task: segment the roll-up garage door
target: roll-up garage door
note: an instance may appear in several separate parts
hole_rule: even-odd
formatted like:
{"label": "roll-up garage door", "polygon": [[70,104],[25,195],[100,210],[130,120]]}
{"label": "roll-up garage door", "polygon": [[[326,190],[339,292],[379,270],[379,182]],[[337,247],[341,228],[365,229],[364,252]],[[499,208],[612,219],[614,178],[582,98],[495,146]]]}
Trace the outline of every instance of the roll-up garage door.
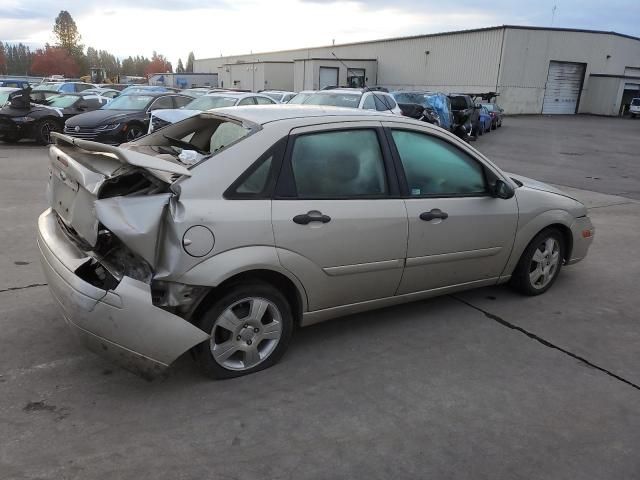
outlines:
{"label": "roll-up garage door", "polygon": [[322,89],[329,86],[338,86],[338,77],[339,69],[332,67],[319,67],[319,88]]}
{"label": "roll-up garage door", "polygon": [[543,104],[542,114],[576,114],[581,90],[583,83],[585,71],[585,64],[579,63],[550,61]]}

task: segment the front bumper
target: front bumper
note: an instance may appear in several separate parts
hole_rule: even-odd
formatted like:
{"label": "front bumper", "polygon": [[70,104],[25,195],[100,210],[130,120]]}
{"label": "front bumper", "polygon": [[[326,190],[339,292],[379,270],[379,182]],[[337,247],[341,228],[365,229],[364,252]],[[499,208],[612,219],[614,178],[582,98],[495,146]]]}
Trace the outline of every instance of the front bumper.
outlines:
{"label": "front bumper", "polygon": [[121,128],[110,130],[100,130],[88,127],[82,127],[76,132],[74,127],[69,127],[65,126],[63,134],[76,138],[112,145],[118,145],[126,141],[125,136]]}
{"label": "front bumper", "polygon": [[[576,218],[571,226],[571,230],[573,239],[573,244],[571,254],[571,258],[566,261],[567,265],[575,264],[586,257],[588,250],[594,238],[595,231],[591,221],[587,216]],[[589,233],[587,237],[587,232]]]}
{"label": "front bumper", "polygon": [[38,219],[38,244],[41,254],[41,261],[50,290],[66,322],[89,349],[146,378],[152,378],[163,372],[180,355],[194,346],[208,339],[209,335],[178,316],[152,305],[150,286],[145,283],[125,276],[113,290],[106,290],[95,286],[76,274],[80,266],[93,260],[72,243],[58,223],[55,213],[49,208]]}

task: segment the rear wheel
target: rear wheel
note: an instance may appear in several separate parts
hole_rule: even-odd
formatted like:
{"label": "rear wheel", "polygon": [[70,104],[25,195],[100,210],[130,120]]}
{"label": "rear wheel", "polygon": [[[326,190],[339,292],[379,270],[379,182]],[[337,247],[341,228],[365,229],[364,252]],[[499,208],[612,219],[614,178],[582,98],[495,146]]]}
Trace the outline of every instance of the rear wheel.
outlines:
{"label": "rear wheel", "polygon": [[42,145],[46,145],[51,143],[51,132],[62,132],[62,124],[54,119],[45,118],[36,122],[33,128],[34,134],[34,138],[36,142]]}
{"label": "rear wheel", "polygon": [[542,231],[532,240],[523,253],[511,279],[512,286],[525,295],[538,295],[547,291],[556,280],[561,270],[564,256],[564,241],[561,233],[553,227]]}
{"label": "rear wheel", "polygon": [[293,329],[293,318],[289,304],[280,291],[265,282],[231,286],[206,312],[201,318],[200,327],[206,332],[211,334],[210,340],[195,347],[195,354],[202,371],[210,377],[220,379],[236,377],[256,372],[271,366],[281,358],[289,344]]}

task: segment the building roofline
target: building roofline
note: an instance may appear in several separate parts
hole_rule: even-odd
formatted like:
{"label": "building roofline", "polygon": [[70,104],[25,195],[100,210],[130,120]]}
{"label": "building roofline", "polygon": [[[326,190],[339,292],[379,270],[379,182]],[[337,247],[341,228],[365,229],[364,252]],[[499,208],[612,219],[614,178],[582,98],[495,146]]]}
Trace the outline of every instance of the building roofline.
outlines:
{"label": "building roofline", "polygon": [[[255,61],[243,61],[231,63],[225,63],[221,66],[230,66],[243,65],[264,64],[292,64],[295,62],[293,61],[272,61],[274,60],[268,61],[261,61],[257,60]],[[222,58],[226,58],[228,57],[224,57]]]}
{"label": "building roofline", "polygon": [[364,61],[373,62],[377,62],[377,59],[365,58],[346,58],[338,57],[340,58],[322,57],[313,57],[309,58],[296,58],[293,60],[294,62],[299,61],[336,61],[340,62],[341,61],[345,62],[350,61],[360,62]]}
{"label": "building roofline", "polygon": [[267,54],[307,51],[316,49],[362,45],[374,43],[398,41],[414,39],[453,35],[506,29],[571,32],[612,35],[624,38],[640,41],[640,37],[637,37],[612,31],[593,30],[585,29],[554,27],[546,27],[519,25],[501,25],[499,26],[494,26],[470,29],[404,36],[384,38],[331,45],[323,45],[300,48],[269,51],[254,53],[230,55],[218,57],[212,57],[197,59],[198,61],[213,60],[251,55],[257,56]]}

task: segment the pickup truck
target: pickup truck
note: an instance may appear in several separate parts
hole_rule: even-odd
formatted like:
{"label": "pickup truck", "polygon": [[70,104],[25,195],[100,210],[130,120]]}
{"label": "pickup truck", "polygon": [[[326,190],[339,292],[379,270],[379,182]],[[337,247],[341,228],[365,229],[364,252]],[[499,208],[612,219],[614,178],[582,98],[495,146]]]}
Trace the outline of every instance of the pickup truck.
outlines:
{"label": "pickup truck", "polygon": [[479,115],[480,109],[480,105],[476,105],[469,95],[459,94],[450,94],[451,108],[453,114],[454,120],[453,122],[455,125],[464,124],[468,132],[471,136],[475,136],[479,130],[480,120]]}

